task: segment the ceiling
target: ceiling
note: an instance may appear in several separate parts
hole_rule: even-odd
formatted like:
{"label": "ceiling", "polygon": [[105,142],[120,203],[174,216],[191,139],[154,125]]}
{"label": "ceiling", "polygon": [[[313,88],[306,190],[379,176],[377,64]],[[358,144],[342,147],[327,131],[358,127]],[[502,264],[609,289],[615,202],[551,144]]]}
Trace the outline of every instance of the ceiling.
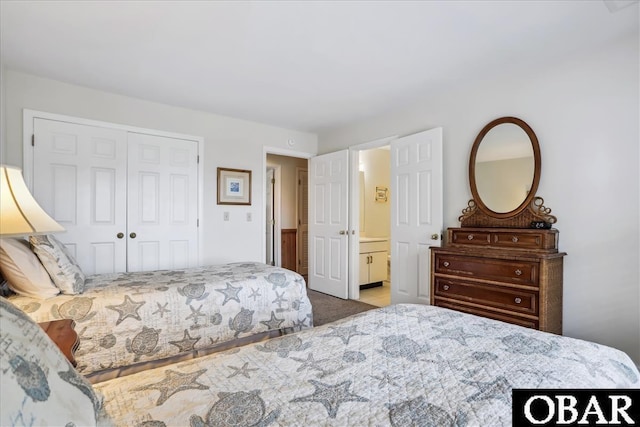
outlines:
{"label": "ceiling", "polygon": [[149,100],[299,130],[317,133],[404,107],[460,83],[502,73],[519,72],[638,33],[639,16],[637,0],[571,1],[342,1],[10,1],[0,1],[1,26],[1,60],[4,67],[70,83]]}

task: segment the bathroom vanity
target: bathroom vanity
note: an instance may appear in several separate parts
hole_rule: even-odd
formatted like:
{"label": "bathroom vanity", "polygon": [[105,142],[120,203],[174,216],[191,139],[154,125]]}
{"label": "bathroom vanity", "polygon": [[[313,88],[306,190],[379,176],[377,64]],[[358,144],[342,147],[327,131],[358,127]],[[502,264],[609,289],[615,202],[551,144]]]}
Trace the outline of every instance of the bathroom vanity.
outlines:
{"label": "bathroom vanity", "polygon": [[360,265],[359,284],[361,289],[365,289],[378,286],[382,286],[383,282],[388,276],[388,239],[383,237],[360,237],[359,250],[359,259]]}

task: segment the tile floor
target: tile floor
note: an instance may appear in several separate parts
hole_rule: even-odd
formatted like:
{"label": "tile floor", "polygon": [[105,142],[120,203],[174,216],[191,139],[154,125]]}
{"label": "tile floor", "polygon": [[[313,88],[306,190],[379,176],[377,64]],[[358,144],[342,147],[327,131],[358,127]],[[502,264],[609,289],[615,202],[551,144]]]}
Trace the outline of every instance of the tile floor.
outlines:
{"label": "tile floor", "polygon": [[390,282],[385,280],[382,285],[384,286],[361,290],[360,291],[360,297],[359,301],[363,302],[380,307],[382,307],[390,305]]}

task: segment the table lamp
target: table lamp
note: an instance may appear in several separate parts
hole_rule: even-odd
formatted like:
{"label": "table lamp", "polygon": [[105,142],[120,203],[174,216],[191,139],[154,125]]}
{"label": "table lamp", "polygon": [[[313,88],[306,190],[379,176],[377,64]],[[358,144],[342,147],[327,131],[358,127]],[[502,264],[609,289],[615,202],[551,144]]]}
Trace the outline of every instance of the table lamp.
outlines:
{"label": "table lamp", "polygon": [[45,234],[64,231],[63,227],[50,217],[39,205],[32,196],[25,183],[20,168],[0,164],[0,237],[12,237]]}

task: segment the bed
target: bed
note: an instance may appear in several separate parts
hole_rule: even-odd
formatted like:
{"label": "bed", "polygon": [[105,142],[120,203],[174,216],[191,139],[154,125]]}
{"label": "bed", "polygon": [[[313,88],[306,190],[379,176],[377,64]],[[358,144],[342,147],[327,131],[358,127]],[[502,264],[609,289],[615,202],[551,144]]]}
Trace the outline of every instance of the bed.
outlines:
{"label": "bed", "polygon": [[243,262],[189,269],[95,275],[86,278],[83,293],[70,295],[62,294],[44,300],[25,296],[13,295],[10,300],[37,322],[66,318],[74,319],[81,346],[76,352],[77,370],[87,376],[101,375],[106,378],[121,374],[123,369],[131,372],[148,362],[184,355],[188,356],[261,338],[300,330],[312,326],[312,312],[303,277],[292,271],[255,262]]}
{"label": "bed", "polygon": [[[437,307],[421,305],[396,305],[361,313],[333,323],[215,354],[91,385],[73,376],[70,368],[51,367],[48,384],[52,385],[62,374],[65,389],[51,394],[43,403],[56,408],[73,397],[61,397],[64,390],[81,389],[73,408],[58,415],[40,414],[30,399],[15,396],[18,367],[25,367],[28,362],[14,362],[20,337],[34,335],[23,346],[52,352],[41,331],[18,332],[11,353],[3,356],[1,369],[8,373],[1,384],[3,395],[12,390],[10,399],[0,401],[3,422],[48,416],[48,422],[86,424],[95,422],[137,426],[320,425],[511,425],[511,392],[513,388],[634,388],[640,387],[640,374],[628,356],[619,350],[585,341],[559,336]],[[8,323],[15,330],[23,313],[0,303],[7,320],[0,315],[2,339],[11,333],[4,328]],[[29,355],[30,372],[34,372],[45,357],[37,354]]]}

